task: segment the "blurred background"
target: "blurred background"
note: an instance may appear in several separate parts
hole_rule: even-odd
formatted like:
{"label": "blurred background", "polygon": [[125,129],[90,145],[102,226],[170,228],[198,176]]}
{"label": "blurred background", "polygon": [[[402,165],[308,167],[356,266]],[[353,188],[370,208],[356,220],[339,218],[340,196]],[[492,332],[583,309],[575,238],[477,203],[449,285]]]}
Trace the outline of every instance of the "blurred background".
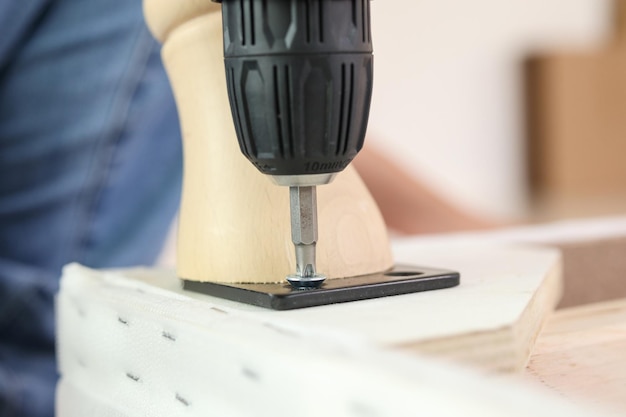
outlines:
{"label": "blurred background", "polygon": [[[366,146],[375,147],[447,200],[474,215],[496,223],[547,221],[556,219],[626,214],[626,28],[626,0],[376,0],[371,3],[375,64],[374,92]],[[174,265],[175,224],[170,234],[161,264]]]}
{"label": "blurred background", "polygon": [[451,201],[476,214],[505,221],[529,217],[534,220],[613,214],[626,211],[626,35],[622,43],[620,0],[385,0],[372,2],[372,18],[375,61],[375,87],[369,129],[368,146],[376,147]]}

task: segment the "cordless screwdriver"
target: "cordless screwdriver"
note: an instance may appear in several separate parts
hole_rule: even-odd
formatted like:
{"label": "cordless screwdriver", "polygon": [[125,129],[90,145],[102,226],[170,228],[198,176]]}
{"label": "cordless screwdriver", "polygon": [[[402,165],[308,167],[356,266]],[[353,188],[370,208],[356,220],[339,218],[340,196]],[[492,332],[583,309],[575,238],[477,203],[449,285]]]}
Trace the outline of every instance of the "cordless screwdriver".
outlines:
{"label": "cordless screwdriver", "polygon": [[276,184],[289,187],[290,193],[291,237],[295,246],[296,272],[286,277],[294,288],[317,288],[326,277],[316,270],[317,215],[316,186],[330,183],[336,174],[346,168],[363,146],[370,106],[373,77],[373,62],[370,23],[370,0],[214,0],[222,3],[225,69],[230,106],[240,149],[259,171],[269,176]]}

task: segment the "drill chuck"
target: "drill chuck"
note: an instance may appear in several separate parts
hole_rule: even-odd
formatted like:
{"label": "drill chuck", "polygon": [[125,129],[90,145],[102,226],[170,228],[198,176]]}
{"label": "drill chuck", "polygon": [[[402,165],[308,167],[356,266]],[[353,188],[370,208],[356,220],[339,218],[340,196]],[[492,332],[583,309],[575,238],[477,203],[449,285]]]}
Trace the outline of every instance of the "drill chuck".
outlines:
{"label": "drill chuck", "polygon": [[284,185],[313,185],[329,182],[332,173],[340,172],[348,165],[362,147],[366,130],[372,90],[373,68],[369,0],[222,0],[225,66],[229,99],[239,144],[242,152],[261,172],[275,177],[278,183]]}

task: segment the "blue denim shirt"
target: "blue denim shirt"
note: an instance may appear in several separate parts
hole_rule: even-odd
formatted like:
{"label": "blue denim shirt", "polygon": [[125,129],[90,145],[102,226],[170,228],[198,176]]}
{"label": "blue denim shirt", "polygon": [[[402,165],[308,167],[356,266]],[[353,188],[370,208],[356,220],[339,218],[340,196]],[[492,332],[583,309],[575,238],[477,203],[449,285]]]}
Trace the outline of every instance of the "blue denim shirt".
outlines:
{"label": "blue denim shirt", "polygon": [[152,263],[156,257],[178,204],[181,176],[181,149],[177,117],[169,85],[161,63],[159,47],[144,26],[140,0],[1,0],[0,5],[0,417],[52,416],[56,378],[53,303],[62,265],[75,261],[94,267],[113,267]]}

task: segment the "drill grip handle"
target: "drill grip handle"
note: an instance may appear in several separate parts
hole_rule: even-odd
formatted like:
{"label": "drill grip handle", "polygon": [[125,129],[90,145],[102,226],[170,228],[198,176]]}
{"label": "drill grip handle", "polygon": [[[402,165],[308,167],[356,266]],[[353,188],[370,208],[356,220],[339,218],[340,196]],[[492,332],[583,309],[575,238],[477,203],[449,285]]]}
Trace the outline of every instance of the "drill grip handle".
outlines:
{"label": "drill grip handle", "polygon": [[351,162],[363,145],[369,112],[373,78],[373,62],[370,29],[369,0],[264,0],[223,0],[224,50],[228,92],[231,109],[241,151],[261,172],[274,176],[319,174],[339,172]]}

